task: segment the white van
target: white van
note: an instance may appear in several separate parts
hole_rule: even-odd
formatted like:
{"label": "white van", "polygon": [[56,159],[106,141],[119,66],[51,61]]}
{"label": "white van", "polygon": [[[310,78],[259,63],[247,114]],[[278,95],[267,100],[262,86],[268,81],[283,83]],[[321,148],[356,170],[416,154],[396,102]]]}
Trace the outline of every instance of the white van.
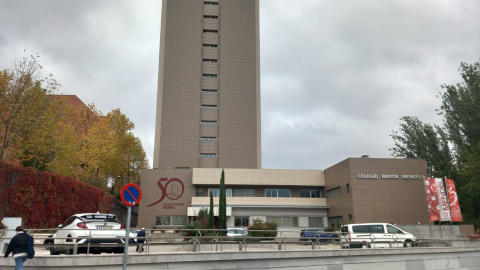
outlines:
{"label": "white van", "polygon": [[363,248],[388,247],[411,247],[416,243],[416,238],[413,234],[406,232],[392,224],[384,223],[363,223],[359,224],[349,224],[341,226],[341,244],[342,248],[352,248],[356,247]]}

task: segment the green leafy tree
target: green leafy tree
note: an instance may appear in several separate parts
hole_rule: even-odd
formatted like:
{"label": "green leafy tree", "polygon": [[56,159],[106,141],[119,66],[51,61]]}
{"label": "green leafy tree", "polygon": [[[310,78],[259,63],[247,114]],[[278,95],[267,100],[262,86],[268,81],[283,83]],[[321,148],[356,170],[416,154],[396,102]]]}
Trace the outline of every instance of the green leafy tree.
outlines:
{"label": "green leafy tree", "polygon": [[448,142],[447,135],[439,126],[422,123],[417,117],[406,116],[401,118],[402,122],[399,131],[393,131],[393,135],[391,135],[395,142],[395,146],[390,150],[395,157],[402,157],[410,159],[426,159],[427,171],[429,176],[433,176],[442,177],[446,175],[451,175],[453,168],[453,159]]}
{"label": "green leafy tree", "polygon": [[459,70],[463,81],[454,85],[441,85],[445,91],[441,94],[442,103],[439,113],[443,118],[443,127],[439,127],[421,123],[416,117],[405,117],[401,119],[406,123],[401,124],[399,133],[395,131],[392,137],[395,141],[395,147],[391,149],[394,156],[409,158],[425,158],[432,176],[455,178],[464,221],[471,223],[478,227],[480,226],[480,205],[478,201],[480,194],[480,138],[480,61],[473,64],[461,63]]}
{"label": "green leafy tree", "polygon": [[210,202],[210,206],[208,216],[208,221],[207,228],[209,229],[213,229],[214,223],[214,210],[213,195],[212,191],[209,192]]}
{"label": "green leafy tree", "polygon": [[[227,221],[226,212],[226,194],[225,181],[224,170],[222,169],[219,192],[219,221],[218,228],[221,229],[227,229],[227,224],[226,226]],[[224,233],[226,232],[221,232]]]}
{"label": "green leafy tree", "polygon": [[480,181],[479,177],[480,173],[480,61],[473,64],[461,63],[459,70],[463,81],[454,85],[443,85],[442,88],[446,90],[442,95],[442,100],[441,113],[444,119],[444,123],[445,129],[449,136],[449,140],[455,149],[458,172],[456,184],[465,221],[473,223],[476,227],[480,227],[480,204],[477,202],[480,195]]}

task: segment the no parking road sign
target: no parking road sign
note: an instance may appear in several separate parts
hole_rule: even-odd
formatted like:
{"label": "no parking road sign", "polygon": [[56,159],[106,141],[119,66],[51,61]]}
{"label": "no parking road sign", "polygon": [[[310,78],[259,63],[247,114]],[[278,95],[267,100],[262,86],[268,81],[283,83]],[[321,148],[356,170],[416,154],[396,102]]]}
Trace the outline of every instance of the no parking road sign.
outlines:
{"label": "no parking road sign", "polygon": [[140,202],[142,195],[141,189],[138,185],[131,183],[126,185],[121,189],[120,195],[122,202],[126,205],[131,207],[136,205]]}
{"label": "no parking road sign", "polygon": [[126,270],[128,250],[129,236],[130,227],[131,211],[131,207],[136,205],[141,201],[142,193],[140,187],[135,184],[131,183],[124,186],[121,190],[120,195],[122,202],[126,205],[128,209],[127,216],[127,224],[125,232],[125,242],[124,251],[123,270]]}

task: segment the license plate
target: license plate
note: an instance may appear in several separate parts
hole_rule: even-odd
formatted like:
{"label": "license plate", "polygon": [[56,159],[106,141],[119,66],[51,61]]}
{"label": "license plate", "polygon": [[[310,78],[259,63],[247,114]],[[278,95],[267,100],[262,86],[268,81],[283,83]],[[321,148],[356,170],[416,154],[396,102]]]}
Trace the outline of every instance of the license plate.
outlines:
{"label": "license plate", "polygon": [[97,226],[97,229],[112,229],[112,226]]}

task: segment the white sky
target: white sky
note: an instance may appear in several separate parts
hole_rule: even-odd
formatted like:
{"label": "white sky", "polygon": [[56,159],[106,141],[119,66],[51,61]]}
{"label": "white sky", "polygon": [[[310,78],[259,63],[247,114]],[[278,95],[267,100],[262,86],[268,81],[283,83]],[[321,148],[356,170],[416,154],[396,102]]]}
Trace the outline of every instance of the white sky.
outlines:
{"label": "white sky", "polygon": [[[416,116],[426,123],[440,123],[441,119],[434,110],[440,108],[440,99],[436,97],[442,90],[441,85],[460,82],[458,68],[461,62],[473,63],[480,60],[480,1],[414,0],[328,0],[260,0],[262,128],[262,146],[263,168],[286,169],[324,169],[349,157],[359,157],[367,153],[370,157],[389,158],[394,142],[389,135],[398,128],[400,118],[407,115]],[[119,107],[136,125],[134,132],[141,140],[151,163],[153,152],[161,9],[161,0],[82,0],[0,0],[0,69],[9,68],[14,60],[26,54],[40,54],[44,77],[50,73],[62,84],[61,93],[77,95],[85,104],[94,103],[104,114]]]}

